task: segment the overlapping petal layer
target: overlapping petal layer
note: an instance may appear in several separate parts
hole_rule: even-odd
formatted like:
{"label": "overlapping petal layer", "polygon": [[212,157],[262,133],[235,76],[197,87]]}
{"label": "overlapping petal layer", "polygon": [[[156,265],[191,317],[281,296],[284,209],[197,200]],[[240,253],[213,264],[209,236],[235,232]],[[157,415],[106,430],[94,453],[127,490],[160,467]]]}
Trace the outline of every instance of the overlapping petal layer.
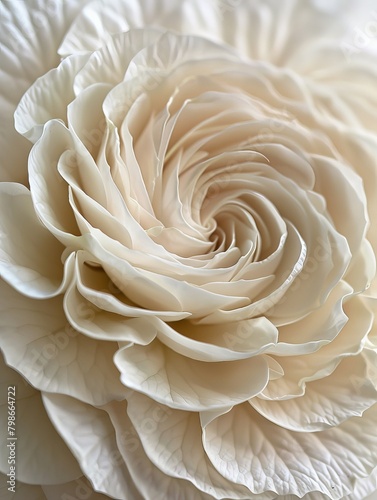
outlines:
{"label": "overlapping petal layer", "polygon": [[[376,75],[368,54],[345,64],[339,60],[339,36],[351,13],[351,3],[343,0],[344,11],[333,31],[319,44],[317,32],[333,25],[332,12],[292,0],[276,5],[271,2],[205,2],[162,3],[157,13],[154,2],[89,2],[72,25],[59,51],[66,57],[59,66],[38,79],[24,95],[15,113],[15,128],[34,144],[28,160],[29,188],[7,182],[0,186],[2,216],[0,234],[5,242],[0,255],[2,305],[0,338],[6,361],[40,391],[49,416],[96,490],[116,498],[160,498],[165,488],[172,499],[183,491],[187,498],[273,498],[294,495],[311,499],[321,495],[335,499],[372,492],[377,458],[375,432],[377,400],[375,283],[377,239],[375,220],[377,179],[373,84]],[[51,473],[51,481],[37,478],[47,498],[56,494],[55,485],[80,478]],[[294,37],[288,28],[293,18],[298,24]],[[19,480],[32,482],[22,469]],[[71,483],[67,491],[86,486]],[[33,409],[43,408],[39,398]],[[245,20],[252,19],[253,31]]]}

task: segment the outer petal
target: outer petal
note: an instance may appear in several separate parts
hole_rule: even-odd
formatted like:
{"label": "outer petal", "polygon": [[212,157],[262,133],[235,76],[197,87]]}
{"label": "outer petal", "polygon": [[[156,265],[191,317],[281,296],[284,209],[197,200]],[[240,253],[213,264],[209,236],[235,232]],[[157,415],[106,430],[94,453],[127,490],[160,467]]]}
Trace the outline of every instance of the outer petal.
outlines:
{"label": "outer petal", "polygon": [[349,318],[347,322],[332,341],[321,347],[318,351],[307,354],[306,357],[289,355],[277,358],[285,376],[275,380],[271,380],[266,388],[260,396],[270,400],[287,399],[304,394],[306,383],[326,377],[334,371],[343,358],[359,354],[363,350],[367,338],[371,331],[373,320],[373,313],[365,306],[359,294],[344,302],[344,312]]}
{"label": "outer petal", "polygon": [[124,462],[118,451],[114,429],[106,412],[67,396],[43,393],[43,400],[51,420],[69,445],[81,465],[83,471],[92,483],[95,489],[117,499],[124,500],[142,500]]}
{"label": "outer petal", "polygon": [[30,89],[23,96],[15,112],[15,127],[19,133],[34,143],[38,140],[42,132],[45,123],[54,118],[67,122],[67,106],[75,97],[73,90],[73,82],[76,75],[86,62],[89,57],[83,54],[82,56],[70,57],[63,60],[59,67],[50,71],[38,79]]}
{"label": "outer petal", "polygon": [[43,485],[42,488],[47,500],[105,500],[111,498],[106,495],[95,491],[87,478],[83,476],[71,482],[57,485],[48,485],[50,486]]}
{"label": "outer petal", "polygon": [[0,345],[3,350],[7,362],[22,374],[38,389],[56,393],[68,394],[93,404],[104,404],[113,399],[122,399],[125,390],[119,380],[119,374],[114,366],[112,358],[117,348],[115,343],[103,341],[99,342],[80,334],[70,326],[65,317],[61,297],[43,301],[34,300],[21,296],[1,280],[0,285],[0,293],[3,298],[0,307]]}
{"label": "outer petal", "polygon": [[[123,458],[138,489],[145,500],[160,500],[182,498],[186,500],[210,500],[214,496],[206,494],[199,490],[190,482],[165,474],[149,459],[144,450],[139,437],[127,414],[126,408],[127,408],[126,402],[113,402],[103,408],[108,412],[116,432],[116,436],[120,454]],[[153,414],[154,419],[144,422],[151,424],[151,429],[167,416],[165,412],[162,408],[161,410]],[[166,409],[168,413],[171,410]]]}
{"label": "outer petal", "polygon": [[291,356],[298,355],[307,354],[315,351],[334,340],[346,323],[348,318],[343,309],[343,301],[353,293],[353,289],[347,283],[340,281],[331,292],[322,306],[303,318],[297,321],[283,325],[279,327],[279,344],[275,349],[271,349],[271,353]]}
{"label": "outer petal", "polygon": [[250,400],[250,404],[261,414],[266,418],[285,428],[297,431],[308,432],[321,430],[338,425],[352,416],[361,416],[365,410],[377,402],[377,391],[367,374],[368,367],[366,362],[361,355],[355,357],[349,357],[343,360],[336,370],[328,377],[307,384],[305,393],[302,397],[279,401],[266,401],[257,397]]}
{"label": "outer petal", "polygon": [[44,493],[42,487],[38,486],[26,484],[17,481],[17,488],[14,493],[8,489],[10,485],[6,482],[10,479],[7,475],[0,473],[0,496],[2,500],[25,500],[23,499],[32,500],[48,500]]}
{"label": "outer petal", "polygon": [[139,392],[146,394],[155,400],[173,408],[182,409],[190,411],[204,411],[228,407],[246,400],[262,391],[268,380],[268,365],[263,356],[258,356],[248,359],[234,361],[213,363],[208,368],[208,363],[185,357],[167,348],[157,340],[146,346],[136,345],[124,348],[116,353],[115,362],[122,374],[121,379],[126,386]]}
{"label": "outer petal", "polygon": [[[322,41],[340,44],[341,36],[354,27],[355,23],[366,19],[374,4],[370,0],[356,5],[350,0],[339,0],[329,7],[316,0],[303,2],[296,0],[283,0],[277,4],[272,0],[222,0],[210,2],[202,2],[198,0],[185,0],[178,2],[161,1],[157,6],[152,0],[140,0],[136,3],[131,1],[111,0],[105,4],[99,1],[92,2],[76,19],[58,52],[64,55],[96,49],[108,41],[109,35],[132,28],[153,25],[183,33],[203,35],[236,47],[239,52],[254,59],[262,59],[284,64],[292,62],[306,63],[308,58],[301,56],[324,45]],[[333,23],[335,14],[338,23]],[[300,56],[295,60],[296,53]]]}
{"label": "outer petal", "polygon": [[30,193],[23,185],[12,183],[0,183],[0,210],[1,214],[0,229],[0,236],[4,242],[0,251],[0,270],[2,277],[21,293],[34,298],[48,298],[62,293],[66,287],[72,270],[70,259],[66,261],[65,272],[61,260],[61,256],[64,249],[63,245],[51,235],[41,223],[35,213]]}
{"label": "outer petal", "polygon": [[89,0],[31,0],[27,2],[6,0],[0,3],[0,17],[1,21],[0,38],[1,55],[2,63],[0,69],[0,106],[2,119],[0,125],[0,180],[13,181],[27,183],[27,158],[30,148],[30,143],[16,133],[13,124],[13,114],[22,95],[38,77],[59,63],[57,49],[72,20]]}
{"label": "outer petal", "polygon": [[354,481],[370,475],[377,461],[377,436],[375,430],[377,411],[377,405],[366,411],[362,417],[352,418],[338,426],[318,433],[300,433],[289,431],[277,426],[251,410],[249,405],[240,405],[235,407],[228,413],[212,421],[204,430],[204,446],[211,461],[224,477],[245,485],[254,493],[271,489],[279,495],[291,493],[301,497],[306,493],[317,491],[335,500],[353,492]]}
{"label": "outer petal", "polygon": [[[219,3],[224,6],[220,24],[221,30],[219,35],[221,39],[234,46],[241,52],[254,59],[269,60],[279,65],[309,64],[314,54],[319,47],[331,45],[339,45],[340,39],[355,22],[368,13],[368,6],[372,9],[372,3],[367,1],[362,4],[355,4],[350,0],[343,0],[335,1],[330,4],[317,0],[310,0],[303,2],[299,0],[283,0],[277,4],[274,0],[241,0],[237,2],[225,0]],[[311,57],[306,57],[309,52]],[[334,24],[334,16],[337,22]]]}
{"label": "outer petal", "polygon": [[161,28],[191,34],[208,35],[210,26],[215,29],[220,14],[215,2],[203,2],[199,0],[184,0],[178,3],[167,0],[161,0],[157,3],[152,0],[140,0],[136,2],[129,0],[110,0],[105,3],[98,0],[89,4],[76,19],[59,49],[59,53],[64,56],[75,53],[95,50],[107,42],[112,34],[127,31],[131,28],[140,28],[148,26],[156,26]]}
{"label": "outer petal", "polygon": [[109,84],[114,86],[120,83],[124,79],[128,67],[134,56],[141,50],[150,44],[154,43],[161,35],[161,31],[157,29],[135,29],[128,32],[112,36],[108,43],[99,50],[91,54],[87,64],[75,79],[74,88],[76,95],[88,86],[99,82]]}
{"label": "outer petal", "polygon": [[0,472],[0,496],[2,500],[105,500],[111,498],[93,490],[92,486],[87,479],[83,476],[73,481],[55,485],[47,485],[39,486],[22,483],[17,481],[16,494],[8,490],[9,484],[7,484],[8,477]]}
{"label": "outer petal", "polygon": [[[6,365],[0,354],[1,390],[1,404],[0,408],[1,414],[1,455],[0,459],[1,471],[6,475],[9,471],[8,457],[10,448],[6,446],[12,443],[12,439],[8,439],[7,421],[8,403],[6,396],[8,386],[15,386],[16,399],[15,406],[16,420],[15,431],[16,471],[16,481],[32,484],[54,484],[69,481],[81,476],[81,471],[76,461],[60,437],[56,432],[49,419],[42,404],[40,394],[34,389],[16,372]],[[38,499],[38,493],[35,489],[31,491],[36,494]]]}
{"label": "outer petal", "polygon": [[[363,179],[365,193],[368,205],[369,220],[373,222],[377,211],[377,198],[376,194],[377,188],[377,170],[376,165],[377,143],[376,135],[367,135],[354,131],[347,134],[343,137],[339,137],[336,145],[351,165],[354,165],[356,170]],[[375,223],[372,223],[367,234],[368,239],[372,245],[376,256],[377,254],[377,233]],[[377,294],[376,279],[374,285],[374,293]]]}
{"label": "outer petal", "polygon": [[[146,453],[150,460],[165,474],[192,482],[198,489],[216,498],[254,499],[253,495],[244,487],[228,481],[212,467],[202,447],[199,414],[171,409],[156,403],[148,397],[134,392],[128,399],[127,411],[131,421],[139,436]],[[256,498],[262,500],[273,498],[275,496],[267,491]]]}
{"label": "outer petal", "polygon": [[[15,112],[15,126],[18,132],[34,143],[40,137],[45,123],[52,119],[59,119],[67,123],[67,107],[85,88],[92,84],[105,83],[111,87],[121,82],[127,69],[129,62],[136,53],[150,43],[156,40],[161,33],[157,30],[138,30],[113,37],[103,49],[92,54],[73,55],[63,60],[60,65],[39,78],[35,82],[23,96]],[[90,113],[93,109],[93,103],[88,111],[91,122],[87,119],[88,128],[84,130],[86,138],[95,133],[92,128],[95,121]],[[85,124],[85,116],[77,116]],[[95,97],[91,96],[92,104]]]}
{"label": "outer petal", "polygon": [[375,500],[377,497],[377,466],[373,472],[368,478],[364,478],[356,481],[355,486],[354,493],[346,497],[346,500],[352,500],[358,498],[365,500]]}

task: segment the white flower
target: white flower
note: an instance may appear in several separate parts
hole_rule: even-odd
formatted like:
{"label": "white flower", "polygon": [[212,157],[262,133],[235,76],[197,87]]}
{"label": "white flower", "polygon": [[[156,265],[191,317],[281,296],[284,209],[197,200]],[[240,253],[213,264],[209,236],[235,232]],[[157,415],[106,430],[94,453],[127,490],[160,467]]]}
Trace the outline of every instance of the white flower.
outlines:
{"label": "white flower", "polygon": [[[3,182],[0,186],[1,282],[0,344],[7,364],[1,367],[10,385],[18,385],[18,434],[17,480],[34,485],[25,495],[43,495],[49,500],[69,495],[126,499],[184,499],[363,498],[377,490],[377,358],[376,303],[377,115],[375,31],[377,16],[369,2],[356,9],[346,0],[327,6],[323,2],[240,0],[164,2],[49,2],[4,4],[4,89]],[[43,27],[57,25],[50,59],[40,70],[34,68],[27,85],[9,87],[16,70],[28,77],[27,66],[19,68],[14,56],[28,38],[34,45],[46,31],[36,29],[36,18]],[[5,428],[1,472],[8,473]],[[8,120],[20,98],[14,116],[18,139]],[[43,17],[41,7],[54,9],[55,16]],[[56,63],[56,68],[33,80]],[[53,56],[59,45],[60,62]],[[21,57],[29,62],[33,51]]]}

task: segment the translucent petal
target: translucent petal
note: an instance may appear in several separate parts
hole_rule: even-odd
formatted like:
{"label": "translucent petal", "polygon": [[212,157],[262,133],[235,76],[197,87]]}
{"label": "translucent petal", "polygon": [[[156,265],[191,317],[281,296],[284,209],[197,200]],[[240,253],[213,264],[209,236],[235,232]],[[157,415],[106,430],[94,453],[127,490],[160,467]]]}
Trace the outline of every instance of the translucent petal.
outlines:
{"label": "translucent petal", "polygon": [[[63,441],[50,422],[42,403],[40,393],[33,388],[16,372],[4,363],[2,355],[0,361],[2,397],[0,408],[1,414],[1,455],[0,459],[1,471],[5,474],[9,474],[11,465],[15,465],[17,489],[18,489],[18,481],[35,485],[46,484],[54,484],[73,480],[81,476],[81,471],[75,459]],[[12,413],[13,408],[16,416],[15,426],[10,428],[14,434],[14,440],[7,426],[7,415],[10,419],[8,412]],[[14,404],[9,403],[12,399],[7,400],[7,394],[14,399]],[[36,487],[30,492],[37,494]],[[26,486],[21,488],[27,490]]]}
{"label": "translucent petal", "polygon": [[136,345],[122,348],[115,356],[115,362],[121,373],[121,380],[128,387],[143,393],[155,400],[170,407],[192,411],[212,410],[240,403],[261,392],[267,383],[268,375],[268,365],[263,356],[256,356],[252,358],[226,362],[211,363],[210,370],[207,362],[199,361],[185,357],[167,348],[157,340],[146,346],[140,346]]}
{"label": "translucent petal", "polygon": [[6,0],[0,4],[1,13],[0,46],[1,56],[0,79],[0,106],[2,119],[0,125],[0,180],[27,183],[27,159],[30,149],[30,143],[18,134],[14,127],[14,112],[22,96],[38,77],[57,65],[61,61],[56,51],[63,37],[73,19],[89,0],[70,0],[62,1],[50,0],[42,2],[38,0],[31,0],[27,2]]}
{"label": "translucent petal", "polygon": [[[267,399],[278,400],[289,399],[296,396],[304,394],[306,383],[329,376],[336,368],[343,358],[359,354],[366,344],[368,335],[371,335],[373,320],[373,315],[363,302],[360,296],[356,295],[344,302],[343,306],[344,310],[343,318],[335,330],[335,338],[330,342],[325,344],[319,349],[304,356],[290,355],[289,350],[282,356],[276,357],[284,372],[283,376],[275,380],[271,380],[260,396]],[[348,317],[348,321],[344,324],[344,317]]]}
{"label": "translucent petal", "polygon": [[140,496],[124,462],[118,451],[114,429],[106,412],[100,409],[86,404],[68,396],[44,393],[43,401],[51,420],[76,457],[84,473],[92,483],[95,490],[101,492],[119,500],[140,500]]}
{"label": "translucent petal", "polygon": [[105,4],[100,1],[94,1],[78,16],[65,38],[59,50],[60,55],[66,55],[79,52],[91,51],[100,47],[107,42],[112,34],[127,31],[132,28],[141,28],[147,26],[155,26],[161,28],[165,31],[167,29],[183,33],[207,35],[209,26],[216,26],[218,19],[218,12],[215,5],[204,3],[199,0],[184,0],[179,3],[163,0],[157,4],[150,0],[141,0],[137,2],[125,2],[118,0],[110,0]]}
{"label": "translucent petal", "polygon": [[[206,455],[202,445],[199,415],[194,412],[189,412],[177,410],[173,410],[155,402],[146,396],[134,392],[128,398],[127,412],[148,457],[161,471],[167,475],[192,482],[198,489],[217,499],[223,498],[242,499],[255,499],[249,490],[242,486],[226,479],[213,468]],[[274,495],[267,491],[256,498],[263,500],[274,498]]]}
{"label": "translucent petal", "polygon": [[252,410],[249,405],[238,405],[229,412],[212,421],[204,430],[204,446],[212,463],[225,478],[247,486],[254,494],[270,489],[280,495],[293,494],[301,497],[307,493],[317,491],[334,499],[338,499],[352,492],[355,479],[360,479],[369,475],[375,466],[377,455],[377,437],[375,428],[377,405],[366,411],[362,417],[354,417],[333,428],[314,433],[289,431],[272,423]]}
{"label": "translucent petal", "polygon": [[69,259],[63,267],[61,258],[64,248],[56,238],[42,225],[35,212],[30,193],[23,185],[12,183],[0,183],[0,211],[2,215],[0,226],[0,236],[4,242],[0,254],[0,270],[3,278],[21,293],[34,298],[48,298],[62,293],[71,279],[72,269]]}
{"label": "translucent petal", "polygon": [[361,416],[365,410],[377,402],[377,391],[373,383],[367,376],[367,366],[362,356],[345,358],[330,376],[307,384],[303,395],[299,397],[280,401],[268,401],[256,397],[249,401],[252,407],[269,420],[280,426],[294,431],[307,432],[319,431],[336,426],[353,416]]}
{"label": "translucent petal", "polygon": [[[210,500],[214,496],[206,494],[199,490],[189,481],[168,475],[159,469],[149,458],[145,452],[139,437],[127,414],[127,407],[126,402],[113,402],[103,408],[108,412],[115,429],[117,441],[118,449],[128,468],[135,484],[145,500],[164,500],[167,498],[178,498],[183,495],[186,500]],[[161,412],[155,410],[154,417],[157,423],[165,418],[165,413],[162,409]]]}
{"label": "translucent petal", "polygon": [[59,119],[66,123],[67,121],[67,105],[74,99],[73,84],[74,77],[83,66],[89,57],[86,56],[75,56],[64,59],[57,69],[53,69],[38,79],[24,95],[21,100],[15,112],[15,127],[18,132],[34,143],[39,139],[42,133],[45,123],[52,119]]}
{"label": "translucent petal", "polygon": [[63,311],[62,297],[42,301],[30,299],[21,295],[1,281],[0,290],[2,297],[0,323],[0,344],[7,362],[18,371],[31,383],[40,390],[68,394],[93,404],[104,404],[113,399],[121,399],[125,390],[119,379],[119,374],[111,360],[118,347],[115,343],[95,340],[78,333],[68,322]]}

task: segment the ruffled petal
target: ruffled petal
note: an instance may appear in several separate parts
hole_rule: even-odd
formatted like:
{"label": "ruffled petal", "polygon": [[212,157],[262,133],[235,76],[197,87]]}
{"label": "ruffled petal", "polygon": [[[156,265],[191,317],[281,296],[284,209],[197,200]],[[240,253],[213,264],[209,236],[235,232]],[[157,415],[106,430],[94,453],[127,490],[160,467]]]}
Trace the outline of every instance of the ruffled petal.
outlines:
{"label": "ruffled petal", "polygon": [[61,297],[43,301],[29,299],[19,294],[1,280],[0,289],[2,297],[0,327],[0,345],[4,353],[7,363],[17,370],[38,389],[50,392],[68,394],[93,404],[104,404],[113,399],[122,399],[125,390],[119,379],[119,374],[114,365],[112,359],[117,349],[117,344],[105,341],[99,342],[79,333],[71,327],[64,314]]}
{"label": "ruffled petal", "polygon": [[[144,500],[165,500],[166,498],[173,499],[183,496],[187,500],[209,500],[214,497],[199,490],[189,481],[168,475],[163,472],[149,459],[144,450],[139,436],[135,428],[132,424],[127,414],[127,407],[126,402],[114,402],[103,407],[108,413],[115,430],[119,452],[126,464],[132,478]],[[161,408],[161,412],[156,410],[153,415],[153,420],[147,421],[152,426],[165,418],[165,413]]]}
{"label": "ruffled petal", "polygon": [[[19,481],[35,485],[46,484],[54,484],[74,480],[82,475],[80,468],[69,450],[50,422],[42,403],[40,393],[33,388],[16,372],[4,363],[2,355],[0,355],[0,365],[2,385],[2,397],[0,409],[2,414],[1,423],[1,449],[0,464],[1,470],[5,475],[10,471],[9,457],[12,443],[15,444],[15,463],[17,490]],[[15,402],[14,407],[16,418],[14,430],[14,441],[10,435],[7,428],[8,401],[6,397],[8,387],[14,388],[10,395],[15,394]],[[31,490],[30,494],[41,494],[36,488]],[[23,487],[27,492],[27,486]]]}
{"label": "ruffled petal", "polygon": [[[322,48],[336,45],[343,57],[347,55],[346,46],[342,53],[340,47],[342,39],[358,22],[368,21],[368,16],[374,4],[371,0],[355,6],[350,0],[340,0],[332,7],[325,7],[315,0],[303,3],[296,0],[283,0],[277,5],[272,1],[223,0],[213,3],[201,2],[197,0],[184,0],[178,4],[166,0],[159,3],[158,7],[149,0],[143,0],[135,4],[112,0],[104,4],[98,1],[92,3],[77,17],[58,52],[64,55],[96,49],[108,41],[111,34],[139,27],[154,25],[181,33],[202,35],[235,47],[242,55],[255,59],[270,60],[281,65],[290,65],[305,69],[308,65],[306,54],[319,52]],[[352,40],[343,40],[351,46],[358,55],[361,51],[359,47],[352,45]],[[333,17],[336,13],[337,22],[334,26]],[[323,51],[321,62],[328,53]],[[288,27],[294,25],[294,34]],[[297,38],[302,42],[297,45]],[[319,30],[323,36],[318,37]]]}
{"label": "ruffled petal", "polygon": [[[190,313],[186,312],[162,311],[142,308],[131,302],[127,298],[113,282],[105,272],[100,270],[98,263],[93,256],[85,252],[77,252],[76,264],[77,291],[82,297],[84,302],[87,300],[92,306],[88,305],[96,310],[118,315],[129,318],[148,317],[155,317],[165,321],[177,321],[189,317]],[[85,318],[77,318],[77,311],[71,311],[71,318],[76,317],[77,324],[82,323]],[[93,263],[97,264],[93,268]],[[92,334],[96,333],[92,330]],[[117,340],[122,340],[118,337]]]}
{"label": "ruffled petal", "polygon": [[[73,326],[80,332],[91,338],[105,341],[116,341],[126,343],[128,342],[143,345],[150,343],[156,336],[156,330],[153,325],[142,319],[130,318],[128,314],[126,317],[115,313],[104,310],[93,303],[87,300],[81,295],[76,287],[76,283],[74,281],[66,294],[64,300],[64,308],[68,319]],[[77,260],[80,258],[80,251]],[[132,315],[132,308],[130,312]]]}
{"label": "ruffled petal", "polygon": [[307,432],[320,431],[340,424],[349,418],[362,415],[364,411],[377,402],[377,391],[373,382],[368,377],[368,366],[362,355],[345,358],[331,375],[318,381],[310,382],[306,385],[305,392],[301,397],[278,401],[268,401],[257,397],[250,400],[250,405],[266,418],[280,426],[294,431]]}
{"label": "ruffled petal", "polygon": [[[169,476],[192,482],[199,490],[217,499],[223,498],[242,499],[254,499],[253,495],[244,487],[226,479],[212,467],[204,451],[201,441],[201,429],[198,413],[170,409],[137,392],[133,392],[128,398],[127,412],[148,457],[163,473]],[[266,491],[258,497],[262,500],[274,498],[273,494]]]}
{"label": "ruffled petal", "polygon": [[355,479],[361,479],[371,474],[377,460],[377,436],[375,430],[377,405],[373,406],[360,417],[351,418],[340,425],[323,431],[314,433],[289,431],[272,423],[252,410],[250,405],[238,405],[229,412],[212,421],[204,430],[204,447],[212,463],[221,474],[230,481],[234,481],[247,487],[254,493],[272,490],[278,495],[291,494],[301,497],[306,494],[315,491],[334,499],[339,499],[353,491]]}
{"label": "ruffled petal", "polygon": [[23,185],[12,183],[0,183],[0,211],[2,215],[0,225],[0,236],[4,242],[0,254],[0,271],[3,278],[21,293],[30,297],[44,299],[52,297],[62,293],[66,288],[72,274],[71,260],[67,260],[64,267],[61,258],[64,248],[47,230],[41,223],[35,212],[30,193]]}
{"label": "ruffled petal", "polygon": [[[344,281],[340,281],[334,288],[327,298],[322,307],[316,309],[303,318],[287,324],[279,325],[279,341],[277,345],[269,349],[269,353],[278,355],[287,356],[307,354],[316,351],[327,344],[331,343],[343,328],[348,319],[343,307],[344,302],[353,294],[353,288]],[[315,254],[321,259],[327,257],[326,252]]]}
{"label": "ruffled petal", "polygon": [[100,82],[115,86],[124,80],[127,72],[128,67],[133,58],[140,50],[153,43],[162,35],[159,29],[146,28],[144,29],[133,29],[127,32],[122,32],[113,36],[105,46],[91,54],[86,65],[78,74],[75,78],[74,85],[75,94],[78,95],[81,91],[89,86]]}
{"label": "ruffled petal", "polygon": [[278,335],[278,330],[266,317],[261,317],[234,323],[232,322],[216,325],[205,325],[205,327],[194,325],[190,321],[177,323],[170,325],[157,319],[151,320],[156,329],[158,339],[165,345],[176,352],[193,360],[218,362],[225,361],[233,361],[250,358],[258,355],[276,346]]}
{"label": "ruffled petal", "polygon": [[[343,303],[344,312],[339,323],[335,328],[335,338],[331,341],[312,353],[307,353],[305,357],[290,355],[289,351],[283,356],[276,357],[284,373],[282,377],[270,381],[266,388],[259,396],[270,400],[284,400],[304,394],[307,382],[323,379],[331,374],[345,357],[358,355],[365,347],[368,338],[371,334],[373,321],[373,314],[358,294]],[[348,317],[347,323],[343,320]]]}
{"label": "ruffled petal", "polygon": [[93,485],[96,490],[119,500],[141,500],[140,495],[118,450],[115,433],[108,414],[104,411],[70,397],[62,395],[43,393],[43,401],[50,418],[57,429],[67,443],[80,464],[83,471]]}
{"label": "ruffled petal", "polygon": [[36,81],[25,94],[22,98],[15,112],[15,126],[16,130],[30,141],[34,143],[39,139],[42,133],[45,123],[52,119],[59,119],[66,123],[67,121],[67,106],[74,98],[73,84],[74,78],[87,61],[88,56],[83,56],[69,57],[62,61],[58,68],[51,70]]}
{"label": "ruffled petal", "polygon": [[365,500],[375,500],[377,493],[377,468],[375,468],[372,474],[368,478],[359,479],[355,482],[355,486],[354,491],[350,496],[345,497],[345,500],[354,500],[355,498],[359,498]]}
{"label": "ruffled petal", "polygon": [[[69,202],[69,190],[58,171],[59,158],[63,156],[66,164],[72,169],[77,168],[77,156],[74,150],[74,137],[60,121],[51,120],[44,128],[41,138],[32,149],[29,159],[30,187],[35,210],[43,223],[64,245],[69,246],[75,243],[76,238],[80,233]],[[84,154],[81,148],[80,152],[86,158],[89,153]]]}
{"label": "ruffled petal", "polygon": [[96,50],[109,41],[111,34],[128,31],[133,28],[139,28],[155,26],[164,30],[171,30],[181,33],[208,35],[210,26],[215,28],[220,13],[215,5],[197,0],[182,0],[179,4],[166,0],[162,0],[157,4],[150,0],[141,0],[137,2],[124,2],[120,0],[110,0],[105,4],[100,1],[93,1],[76,19],[59,49],[59,53],[64,56],[71,54]]}
{"label": "ruffled petal", "polygon": [[114,360],[121,373],[121,380],[128,387],[144,394],[163,404],[173,408],[192,411],[212,410],[234,405],[246,400],[262,391],[268,381],[268,365],[263,356],[257,356],[247,359],[226,362],[212,363],[209,370],[208,363],[185,357],[167,348],[157,340],[146,346],[127,346],[119,350],[116,354]]}
{"label": "ruffled petal", "polygon": [[368,239],[372,245],[375,255],[377,255],[377,232],[374,225],[375,215],[377,211],[377,198],[375,195],[377,188],[377,170],[374,166],[377,153],[377,139],[375,135],[367,135],[355,130],[351,130],[346,134],[342,134],[334,138],[336,146],[350,165],[353,165],[358,174],[363,180],[363,186],[367,201],[368,217],[370,224],[367,234]]}
{"label": "ruffled petal", "polygon": [[14,122],[13,115],[22,95],[38,77],[57,65],[61,61],[56,51],[65,33],[73,19],[89,0],[67,0],[63,2],[54,0],[32,0],[28,2],[14,1],[7,1],[1,3],[1,19],[0,42],[2,61],[0,72],[1,89],[0,94],[0,106],[2,119],[0,125],[0,180],[5,181],[13,181],[27,184],[27,159],[30,149],[30,143],[18,134],[14,128]]}

